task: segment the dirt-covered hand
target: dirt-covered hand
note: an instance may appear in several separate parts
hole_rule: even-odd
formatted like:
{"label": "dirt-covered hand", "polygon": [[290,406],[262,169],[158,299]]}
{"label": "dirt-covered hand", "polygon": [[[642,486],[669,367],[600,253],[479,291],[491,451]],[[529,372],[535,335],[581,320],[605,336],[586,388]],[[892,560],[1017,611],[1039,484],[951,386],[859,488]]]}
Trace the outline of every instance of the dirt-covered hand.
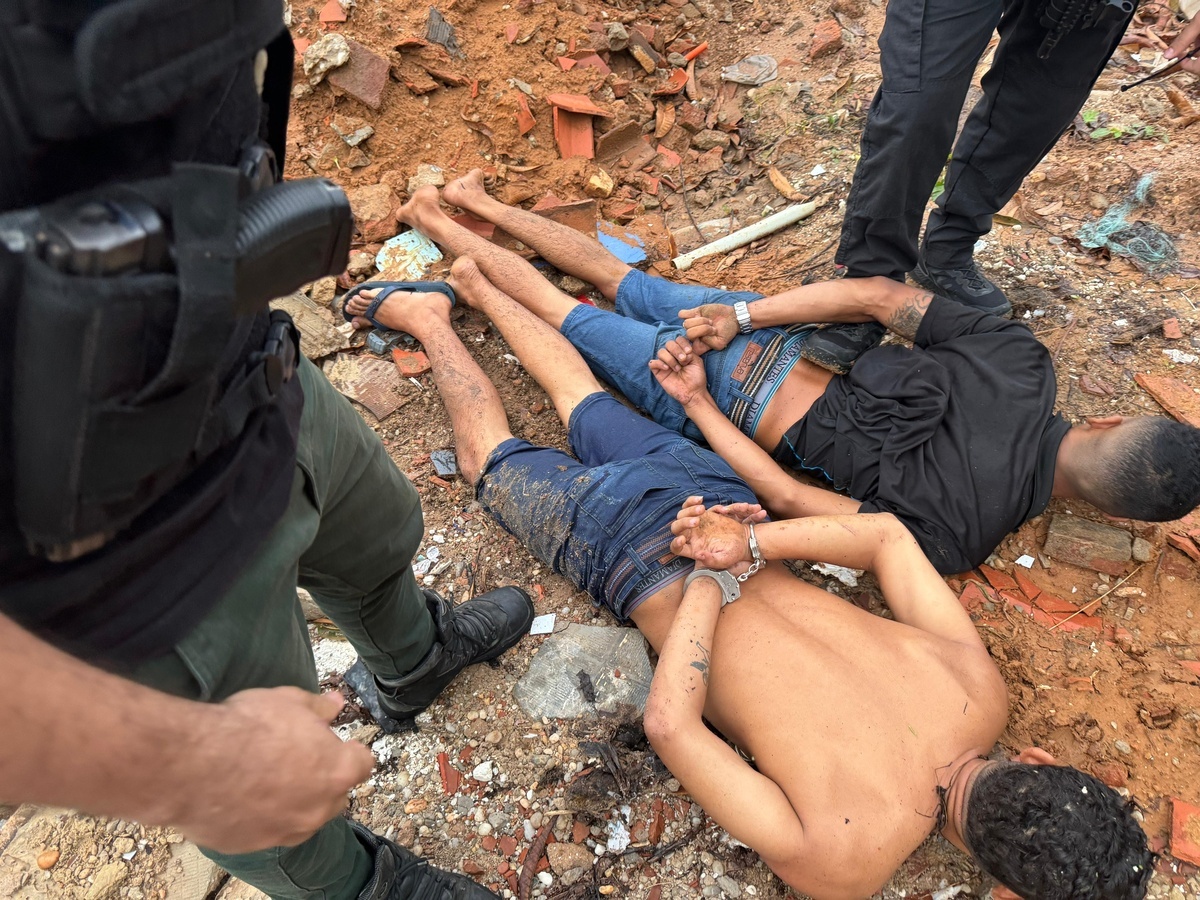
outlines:
{"label": "dirt-covered hand", "polygon": [[748,528],[734,518],[711,509],[705,511],[702,497],[688,497],[671,526],[672,533],[676,535],[671,544],[672,551],[678,555],[694,559],[700,565],[716,569],[730,569],[749,558]]}
{"label": "dirt-covered hand", "polygon": [[701,355],[709,349],[719,350],[724,349],[739,332],[737,319],[733,307],[721,304],[706,304],[696,308],[680,310],[679,314],[686,336],[694,345],[696,354]]}
{"label": "dirt-covered hand", "polygon": [[231,855],[274,847],[298,845],[346,808],[348,791],[371,775],[375,760],[369,749],[355,742],[343,743],[328,727],[345,702],[338,693],[318,695],[293,687],[243,690],[220,704],[200,706],[196,717],[205,721],[193,746],[176,748],[180,756],[180,809],[169,819],[184,835],[201,846]]}
{"label": "dirt-covered hand", "polygon": [[[1198,14],[1182,30],[1163,55],[1166,60],[1174,59],[1184,56],[1190,49],[1200,41],[1200,14]],[[1200,59],[1193,57],[1182,62],[1178,68],[1200,76]]]}
{"label": "dirt-covered hand", "polygon": [[669,340],[658,353],[657,357],[649,362],[649,366],[656,379],[666,392],[686,408],[691,404],[707,395],[707,383],[704,365],[693,351],[691,343],[684,337]]}
{"label": "dirt-covered hand", "polygon": [[715,505],[711,507],[711,511],[719,514],[728,516],[743,524],[757,524],[766,520],[768,515],[761,505],[742,502],[725,505]]}

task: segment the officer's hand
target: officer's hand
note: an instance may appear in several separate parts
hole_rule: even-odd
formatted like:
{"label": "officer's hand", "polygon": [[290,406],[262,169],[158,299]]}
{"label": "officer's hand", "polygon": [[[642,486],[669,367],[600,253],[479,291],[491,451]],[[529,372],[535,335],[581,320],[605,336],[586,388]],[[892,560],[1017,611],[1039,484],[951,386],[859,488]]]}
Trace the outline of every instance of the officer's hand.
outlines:
{"label": "officer's hand", "polygon": [[[1200,15],[1196,15],[1182,30],[1175,40],[1164,53],[1164,58],[1168,60],[1180,57],[1187,53],[1200,39]],[[1185,70],[1200,75],[1200,59],[1192,58],[1181,63],[1179,69]]]}
{"label": "officer's hand", "polygon": [[679,315],[687,337],[694,344],[696,354],[701,355],[709,349],[720,350],[725,348],[738,333],[738,323],[732,306],[717,304],[707,304],[696,308],[680,310]]}
{"label": "officer's hand", "polygon": [[669,340],[658,353],[657,358],[650,360],[648,365],[658,382],[668,394],[686,408],[707,396],[707,378],[704,366],[693,349],[693,345],[684,337]]}
{"label": "officer's hand", "polygon": [[692,496],[685,501],[670,528],[675,536],[670,547],[675,554],[693,559],[702,566],[717,569],[729,569],[750,558],[747,527],[734,518],[712,510],[705,510],[702,497]]}
{"label": "officer's hand", "polygon": [[199,707],[207,725],[199,740],[191,748],[177,748],[181,758],[181,811],[170,820],[186,837],[203,847],[230,854],[299,844],[347,807],[347,792],[369,776],[376,761],[369,750],[357,742],[343,743],[328,727],[345,702],[338,693],[318,695],[293,687],[245,690],[218,704]]}

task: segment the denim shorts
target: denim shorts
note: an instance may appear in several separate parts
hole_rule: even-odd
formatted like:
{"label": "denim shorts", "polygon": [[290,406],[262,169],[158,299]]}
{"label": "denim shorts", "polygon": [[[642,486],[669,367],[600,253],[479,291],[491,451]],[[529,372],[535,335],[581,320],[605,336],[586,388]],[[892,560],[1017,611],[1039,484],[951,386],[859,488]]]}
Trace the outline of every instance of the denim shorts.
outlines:
{"label": "denim shorts", "polygon": [[[660,387],[647,364],[668,341],[684,334],[678,311],[707,304],[731,305],[738,300],[753,301],[764,296],[753,292],[736,292],[694,285],[680,284],[632,269],[620,283],[616,296],[616,314],[581,303],[565,317],[560,331],[579,351],[597,376],[620,391],[636,406],[646,411],[659,425],[695,440],[704,440],[699,430],[688,420],[680,404]],[[752,438],[760,412],[799,357],[800,346],[815,326],[793,328],[767,328],[736,336],[724,350],[711,350],[703,355],[709,391],[720,410]]]}
{"label": "denim shorts", "polygon": [[707,504],[756,503],[752,491],[721,458],[629,409],[609,394],[599,391],[585,398],[572,414],[568,430],[569,445],[576,458],[558,449],[539,447],[518,438],[507,439],[490,454],[476,487],[479,503],[540,560],[624,621],[645,599],[693,570],[693,561],[670,552],[670,525],[687,496],[702,495]]}

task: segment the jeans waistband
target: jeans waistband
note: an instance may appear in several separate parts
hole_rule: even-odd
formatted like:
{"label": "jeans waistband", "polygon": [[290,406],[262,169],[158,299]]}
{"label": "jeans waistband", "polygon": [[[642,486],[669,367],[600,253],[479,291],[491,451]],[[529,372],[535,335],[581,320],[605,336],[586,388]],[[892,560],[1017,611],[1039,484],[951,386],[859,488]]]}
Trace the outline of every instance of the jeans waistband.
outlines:
{"label": "jeans waistband", "polygon": [[728,415],[732,423],[747,436],[753,438],[761,413],[787,375],[798,360],[804,342],[816,326],[793,326],[775,335],[751,367],[740,388],[741,397],[737,397],[732,403]]}
{"label": "jeans waistband", "polygon": [[[670,552],[670,546],[673,536],[669,529],[661,530],[638,545],[627,549],[605,578],[604,594],[609,600],[609,607],[623,619],[647,597],[663,587],[665,582],[674,580],[695,564],[691,558],[677,556]],[[641,562],[643,566],[638,566],[633,557]]]}

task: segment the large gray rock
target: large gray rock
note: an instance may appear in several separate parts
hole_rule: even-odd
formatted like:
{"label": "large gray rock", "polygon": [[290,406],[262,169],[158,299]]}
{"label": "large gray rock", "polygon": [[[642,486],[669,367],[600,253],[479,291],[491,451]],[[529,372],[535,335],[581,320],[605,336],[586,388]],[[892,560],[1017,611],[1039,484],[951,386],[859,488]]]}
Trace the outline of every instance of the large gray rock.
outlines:
{"label": "large gray rock", "polygon": [[[601,713],[639,716],[643,713],[653,673],[649,662],[644,638],[637,630],[629,628],[589,626],[571,624],[563,631],[548,637],[531,663],[527,673],[514,687],[514,696],[524,711],[533,717],[574,718]],[[594,694],[594,699],[585,695],[585,689]]]}

